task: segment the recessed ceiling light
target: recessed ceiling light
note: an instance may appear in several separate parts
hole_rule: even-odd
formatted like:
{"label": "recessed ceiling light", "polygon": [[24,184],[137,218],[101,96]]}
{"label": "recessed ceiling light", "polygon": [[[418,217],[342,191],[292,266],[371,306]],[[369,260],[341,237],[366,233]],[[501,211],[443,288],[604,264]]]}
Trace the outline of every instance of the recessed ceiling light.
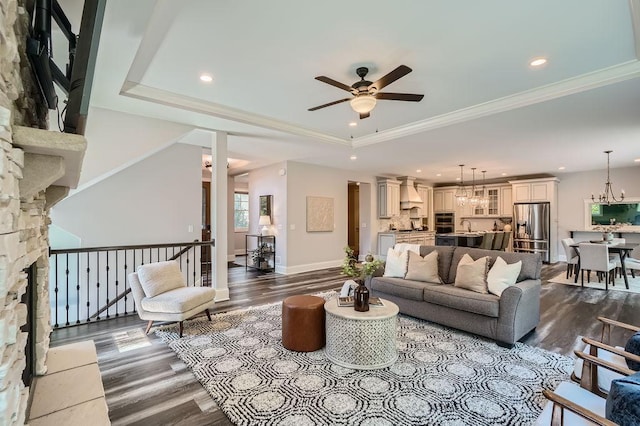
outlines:
{"label": "recessed ceiling light", "polygon": [[213,81],[213,77],[211,75],[207,74],[201,74],[200,76],[200,80],[204,82],[208,83]]}
{"label": "recessed ceiling light", "polygon": [[561,166],[557,169],[560,170],[565,170],[565,166]]}
{"label": "recessed ceiling light", "polygon": [[545,58],[535,58],[530,62],[530,66],[535,67],[539,67],[546,64],[547,63],[547,59]]}
{"label": "recessed ceiling light", "polygon": [[460,177],[456,177],[456,181],[460,181],[462,179]]}
{"label": "recessed ceiling light", "polygon": [[636,158],[635,160],[634,158],[634,162],[640,162],[640,158]]}
{"label": "recessed ceiling light", "polygon": [[440,174],[442,173],[439,173],[435,175],[438,177],[443,176]]}
{"label": "recessed ceiling light", "polygon": [[423,171],[421,169],[417,169],[416,172],[416,173],[420,173]]}
{"label": "recessed ceiling light", "polygon": [[500,175],[504,176],[507,176],[507,173],[503,173]]}
{"label": "recessed ceiling light", "polygon": [[354,127],[357,126],[357,122],[350,122],[349,125],[350,127]]}
{"label": "recessed ceiling light", "polygon": [[356,186],[360,186],[360,182],[356,182]]}
{"label": "recessed ceiling light", "polygon": [[351,155],[350,158],[352,160],[356,160],[357,158],[357,156],[355,155]]}

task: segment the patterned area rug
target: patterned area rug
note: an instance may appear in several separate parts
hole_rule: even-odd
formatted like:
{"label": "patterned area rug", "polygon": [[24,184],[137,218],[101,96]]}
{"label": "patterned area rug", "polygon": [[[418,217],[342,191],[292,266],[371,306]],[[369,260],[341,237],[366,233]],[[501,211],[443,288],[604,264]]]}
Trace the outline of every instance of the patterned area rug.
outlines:
{"label": "patterned area rug", "polygon": [[[636,272],[636,278],[634,278],[630,275],[627,276],[629,285],[629,289],[626,289],[624,278],[617,276],[614,281],[616,286],[609,284],[608,288],[609,290],[629,292],[636,293],[640,293],[640,277]],[[581,280],[578,276],[578,282],[574,283],[575,275],[567,279],[565,271],[549,280],[549,282],[581,287]],[[599,283],[596,274],[592,272],[590,282],[587,284],[587,277],[585,272],[584,287],[596,289],[605,290],[605,285],[604,280]]]}
{"label": "patterned area rug", "polygon": [[290,352],[281,345],[281,303],[215,315],[212,322],[202,319],[185,322],[184,338],[178,338],[177,326],[165,326],[155,331],[192,370],[194,374],[232,422],[241,425],[442,425],[524,425],[533,423],[546,402],[541,389],[554,389],[560,381],[568,380],[574,362],[567,357],[519,343],[511,350],[499,347],[491,341],[402,315],[398,319],[398,359],[392,367],[378,370],[361,371],[340,367],[328,361],[323,350],[307,353]]}

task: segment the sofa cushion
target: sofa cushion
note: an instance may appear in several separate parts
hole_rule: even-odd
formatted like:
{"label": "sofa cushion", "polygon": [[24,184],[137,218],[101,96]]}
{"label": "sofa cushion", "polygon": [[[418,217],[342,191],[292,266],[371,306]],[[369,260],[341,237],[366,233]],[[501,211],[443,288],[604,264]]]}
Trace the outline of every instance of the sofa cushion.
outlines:
{"label": "sofa cushion", "polygon": [[374,292],[379,292],[407,299],[419,301],[423,301],[423,291],[425,287],[433,286],[437,286],[438,284],[427,283],[398,278],[374,277],[371,281],[371,290]]}
{"label": "sofa cushion", "polygon": [[215,298],[215,289],[208,287],[182,287],[165,292],[153,297],[146,297],[141,300],[141,305],[146,311],[160,313],[183,313],[203,304],[210,302]]}
{"label": "sofa cushion", "polygon": [[479,293],[450,285],[433,285],[424,288],[424,301],[451,308],[496,318],[499,316],[499,298],[492,294],[488,294]]}
{"label": "sofa cushion", "polygon": [[447,283],[451,282],[449,279],[449,271],[455,247],[451,246],[420,246],[420,255],[424,257],[425,256],[434,251],[438,251],[438,274],[443,283]]}
{"label": "sofa cushion", "polygon": [[[640,330],[631,336],[625,345],[625,351],[629,352],[636,355],[640,356]],[[626,359],[626,363],[629,368],[636,371],[640,370],[640,363],[632,360]]]}
{"label": "sofa cushion", "polygon": [[459,262],[457,267],[456,278],[454,284],[457,287],[463,288],[480,293],[488,293],[487,284],[488,261],[489,259],[487,256],[481,257],[475,260],[468,255],[466,253]]}
{"label": "sofa cushion", "polygon": [[627,377],[617,379],[612,382],[610,390],[606,400],[605,411],[606,418],[622,426],[632,425],[636,425],[640,424],[640,373],[636,373]]}
{"label": "sofa cushion", "polygon": [[[450,283],[455,282],[455,278],[457,265],[464,254],[468,254],[474,259],[484,256],[490,256],[489,268],[491,267],[499,255],[509,264],[522,260],[522,267],[520,273],[516,282],[520,282],[529,279],[540,279],[540,275],[542,266],[542,260],[540,254],[522,253],[513,253],[498,251],[461,247],[454,247],[453,257],[450,266],[448,280],[444,283]],[[440,277],[444,278],[442,273]]]}
{"label": "sofa cushion", "polygon": [[170,290],[186,286],[186,285],[178,264],[176,261],[163,261],[139,266],[137,269],[139,280],[144,292],[147,297],[153,297]]}
{"label": "sofa cushion", "polygon": [[402,278],[406,275],[408,262],[408,251],[404,251],[400,253],[389,247],[387,254],[385,265],[384,277],[391,277]]}
{"label": "sofa cushion", "polygon": [[411,251],[409,253],[409,259],[407,271],[405,278],[409,280],[421,281],[435,283],[442,283],[438,274],[438,251],[433,251],[429,254],[423,257]]}
{"label": "sofa cushion", "polygon": [[522,266],[522,260],[512,264],[507,264],[502,257],[498,256],[498,257],[489,271],[487,275],[487,283],[489,292],[500,297],[503,291],[510,286],[515,284]]}

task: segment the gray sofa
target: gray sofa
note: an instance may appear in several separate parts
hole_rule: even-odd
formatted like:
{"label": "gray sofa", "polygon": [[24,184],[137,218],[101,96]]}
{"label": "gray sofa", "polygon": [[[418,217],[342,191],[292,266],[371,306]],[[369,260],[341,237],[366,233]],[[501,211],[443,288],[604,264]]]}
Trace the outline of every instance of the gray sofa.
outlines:
{"label": "gray sofa", "polygon": [[[541,282],[540,278],[542,263],[541,258],[538,254],[512,253],[463,247],[441,246],[420,246],[420,255],[425,256],[434,250],[438,250],[438,264],[439,274],[444,284],[424,282],[378,276],[372,277],[366,284],[372,295],[392,301],[398,305],[401,313],[497,340],[498,345],[509,347],[536,327],[539,321],[540,296]],[[508,287],[500,297],[492,294],[484,294],[453,286],[458,263],[466,252],[475,260],[483,256],[490,256],[490,268],[499,255],[509,264],[522,260],[522,268],[515,285]]]}

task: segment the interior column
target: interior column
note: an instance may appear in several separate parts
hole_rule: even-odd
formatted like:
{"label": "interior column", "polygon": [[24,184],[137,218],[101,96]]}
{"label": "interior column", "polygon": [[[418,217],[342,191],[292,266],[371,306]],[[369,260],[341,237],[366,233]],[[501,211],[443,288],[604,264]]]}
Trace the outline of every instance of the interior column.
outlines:
{"label": "interior column", "polygon": [[216,291],[215,301],[229,300],[228,277],[227,249],[228,233],[228,219],[227,206],[228,202],[227,191],[227,136],[226,132],[216,132],[212,134],[211,148],[212,154],[212,169],[211,198],[210,209],[212,230],[211,234],[215,241],[215,246],[211,252],[213,268],[215,272],[212,285]]}

